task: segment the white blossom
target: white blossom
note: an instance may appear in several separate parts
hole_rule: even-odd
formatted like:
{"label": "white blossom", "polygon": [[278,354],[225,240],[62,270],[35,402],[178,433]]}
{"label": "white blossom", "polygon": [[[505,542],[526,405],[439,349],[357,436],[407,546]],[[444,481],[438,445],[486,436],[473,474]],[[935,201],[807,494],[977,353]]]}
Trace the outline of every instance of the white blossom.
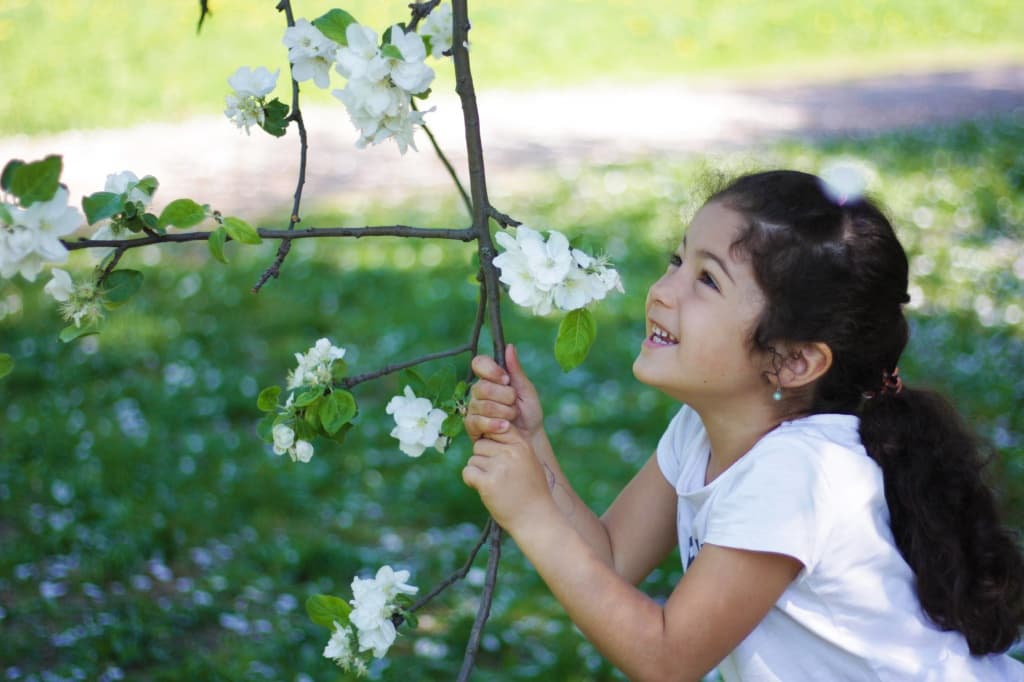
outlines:
{"label": "white blossom", "polygon": [[314,448],[310,442],[304,440],[300,440],[295,443],[295,447],[288,452],[292,457],[293,461],[298,461],[304,463],[308,463],[311,459],[314,453]]}
{"label": "white blossom", "polygon": [[288,57],[292,67],[292,76],[296,81],[301,82],[312,79],[319,88],[329,87],[329,71],[335,60],[339,45],[327,37],[315,26],[306,19],[297,19],[294,26],[286,28],[282,42],[288,49]]}
{"label": "white blossom", "polygon": [[445,55],[443,54],[451,49],[453,38],[453,28],[452,7],[450,3],[442,3],[431,12],[424,21],[419,31],[422,36],[430,38],[431,48],[431,55],[435,58],[439,59]]}
{"label": "white blossom", "polygon": [[367,26],[354,23],[346,27],[346,37],[347,45],[339,48],[336,54],[336,71],[348,80],[359,79],[374,83],[384,80],[389,74],[390,68],[387,62],[381,54],[377,39],[377,34]]}
{"label": "white blossom", "polygon": [[340,667],[361,677],[366,675],[368,671],[364,661],[353,651],[352,642],[353,633],[350,628],[346,627],[335,621],[332,634],[323,652],[324,657],[332,660]]}
{"label": "white blossom", "polygon": [[332,381],[332,370],[334,361],[343,358],[346,352],[344,348],[333,346],[329,339],[321,338],[305,354],[296,353],[297,368],[289,373],[287,388],[294,389],[304,385],[315,386],[330,385]]}
{"label": "white blossom", "polygon": [[227,80],[235,92],[227,95],[225,114],[238,128],[243,128],[248,136],[251,126],[261,126],[265,121],[265,96],[274,89],[279,70],[272,73],[263,66],[253,70],[243,65]]}
{"label": "white blossom", "polygon": [[506,232],[498,232],[494,238],[505,250],[494,258],[493,264],[501,270],[500,280],[509,287],[509,296],[516,304],[528,308],[536,315],[547,315],[555,308],[566,311],[582,308],[594,301],[603,299],[611,290],[623,291],[619,274],[603,260],[594,258],[579,249],[571,248],[567,239],[557,231],[551,231],[547,239],[537,231],[522,225],[516,228],[515,237]]}
{"label": "white blossom", "polygon": [[70,276],[66,271],[54,267],[51,271],[52,278],[44,287],[44,292],[48,294],[59,302],[65,302],[69,300],[74,291],[74,286]]}
{"label": "white blossom", "polygon": [[14,205],[3,205],[10,218],[10,222],[0,222],[0,277],[9,278],[18,273],[33,282],[46,262],[62,263],[67,260],[68,252],[59,238],[70,234],[84,222],[83,214],[77,209],[68,205],[68,190],[61,185],[49,201],[36,202],[23,209]]}
{"label": "white blossom", "polygon": [[105,182],[104,191],[111,192],[117,194],[127,194],[128,201],[141,203],[145,208],[149,205],[152,199],[152,193],[138,187],[139,179],[132,171],[127,170],[114,174],[108,174]]}
{"label": "white blossom", "polygon": [[445,441],[439,432],[447,416],[443,410],[435,408],[427,398],[417,397],[410,386],[405,386],[403,396],[394,396],[386,406],[386,413],[394,416],[396,425],[389,435],[399,440],[400,450],[411,457],[419,457],[427,448],[432,446],[442,452]]}
{"label": "white blossom", "polygon": [[422,38],[415,32],[405,33],[401,26],[397,24],[391,27],[390,41],[401,53],[402,59],[388,59],[391,81],[398,87],[410,94],[420,94],[428,89],[435,76],[433,69],[425,64],[426,52]]}
{"label": "white blossom", "polygon": [[274,452],[278,455],[282,455],[289,451],[294,445],[295,435],[294,430],[285,424],[277,424],[272,428],[273,446]]}
{"label": "white blossom", "polygon": [[238,69],[228,80],[229,85],[234,89],[236,94],[241,97],[250,96],[258,98],[263,98],[275,88],[280,69],[272,73],[265,67],[252,68],[244,66]]}
{"label": "white blossom", "polygon": [[360,651],[371,650],[376,658],[383,657],[394,641],[397,633],[391,618],[398,608],[395,602],[399,595],[411,595],[418,592],[418,588],[407,584],[410,572],[402,570],[396,571],[386,565],[379,568],[374,579],[354,578],[351,585],[354,599],[350,602],[353,608],[348,620],[357,628]]}

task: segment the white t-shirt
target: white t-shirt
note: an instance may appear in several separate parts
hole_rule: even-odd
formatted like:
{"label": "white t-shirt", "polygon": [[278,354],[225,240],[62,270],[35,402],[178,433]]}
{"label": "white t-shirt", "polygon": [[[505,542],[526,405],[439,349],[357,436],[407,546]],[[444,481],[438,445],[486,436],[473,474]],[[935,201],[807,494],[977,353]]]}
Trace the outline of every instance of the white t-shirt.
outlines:
{"label": "white t-shirt", "polygon": [[805,566],[763,620],[717,668],[728,682],[841,682],[926,680],[930,682],[964,682],[974,680],[1024,680],[1024,665],[1005,655],[972,657],[962,634],[937,629],[923,613],[915,592],[913,574],[897,550],[892,537],[880,468],[866,453],[859,439],[857,416],[824,413],[784,423],[761,439],[750,451],[708,485],[704,483],[710,448],[704,425],[692,409],[685,405],[672,421],[658,445],[657,457],[661,470],[678,495],[677,528],[684,570],[704,544],[785,554],[796,558]]}

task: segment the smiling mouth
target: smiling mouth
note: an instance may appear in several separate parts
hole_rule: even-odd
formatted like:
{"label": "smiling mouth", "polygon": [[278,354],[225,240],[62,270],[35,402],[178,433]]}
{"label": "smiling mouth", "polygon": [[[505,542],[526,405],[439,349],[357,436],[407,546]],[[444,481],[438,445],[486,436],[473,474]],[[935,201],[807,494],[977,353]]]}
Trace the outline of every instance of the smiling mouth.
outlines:
{"label": "smiling mouth", "polygon": [[677,338],[656,324],[652,323],[652,332],[648,338],[654,344],[666,346],[676,345],[680,342]]}

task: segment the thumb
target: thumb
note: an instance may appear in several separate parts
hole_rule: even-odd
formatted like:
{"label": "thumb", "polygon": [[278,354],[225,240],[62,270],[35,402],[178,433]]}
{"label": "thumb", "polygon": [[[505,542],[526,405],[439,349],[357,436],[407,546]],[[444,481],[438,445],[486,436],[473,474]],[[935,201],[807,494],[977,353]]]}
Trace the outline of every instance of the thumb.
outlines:
{"label": "thumb", "polygon": [[510,383],[517,393],[521,394],[525,392],[531,395],[535,395],[535,390],[531,382],[525,373],[519,360],[517,350],[514,345],[508,344],[506,348],[506,368],[510,378]]}

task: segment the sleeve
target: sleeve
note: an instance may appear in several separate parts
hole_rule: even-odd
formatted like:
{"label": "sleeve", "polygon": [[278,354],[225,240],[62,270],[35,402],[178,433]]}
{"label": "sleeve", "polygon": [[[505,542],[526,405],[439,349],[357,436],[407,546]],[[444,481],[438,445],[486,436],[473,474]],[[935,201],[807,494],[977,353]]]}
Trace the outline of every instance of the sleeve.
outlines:
{"label": "sleeve", "polygon": [[699,417],[690,407],[684,405],[673,418],[661,437],[656,450],[657,460],[662,473],[671,486],[676,488],[683,471],[683,463],[689,449],[688,444],[693,441],[695,435],[702,427]]}
{"label": "sleeve", "polygon": [[755,447],[747,456],[755,455],[756,459],[727,479],[717,493],[709,511],[705,542],[727,547],[788,555],[800,561],[809,574],[817,564],[829,524],[829,512],[827,483],[813,449],[802,443],[782,441],[774,443],[759,452]]}

